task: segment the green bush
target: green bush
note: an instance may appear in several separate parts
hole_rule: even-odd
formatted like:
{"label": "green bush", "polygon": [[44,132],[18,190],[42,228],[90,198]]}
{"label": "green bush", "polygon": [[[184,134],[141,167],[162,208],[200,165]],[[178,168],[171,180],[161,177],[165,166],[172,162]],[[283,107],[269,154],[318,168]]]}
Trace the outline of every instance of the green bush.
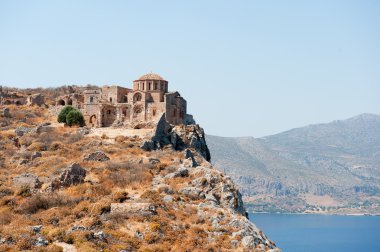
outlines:
{"label": "green bush", "polygon": [[70,111],[75,110],[75,108],[71,106],[65,106],[60,112],[58,116],[58,122],[61,123],[66,123],[66,119],[67,115]]}
{"label": "green bush", "polygon": [[72,110],[67,114],[66,119],[66,124],[70,126],[75,125],[84,126],[85,124],[84,118],[81,112],[77,110]]}

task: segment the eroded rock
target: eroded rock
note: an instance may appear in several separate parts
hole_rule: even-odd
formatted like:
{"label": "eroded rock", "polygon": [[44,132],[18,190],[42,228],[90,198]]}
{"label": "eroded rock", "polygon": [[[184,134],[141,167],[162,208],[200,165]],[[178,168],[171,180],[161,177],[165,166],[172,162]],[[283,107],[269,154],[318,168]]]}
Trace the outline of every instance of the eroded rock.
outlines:
{"label": "eroded rock", "polygon": [[102,162],[110,160],[110,158],[102,151],[96,151],[94,152],[89,154],[82,160],[85,161],[95,161]]}
{"label": "eroded rock", "polygon": [[40,188],[41,184],[42,184],[38,177],[38,176],[35,175],[30,173],[25,173],[23,174],[22,174],[13,178],[13,182],[14,186],[20,187],[23,186],[27,186],[31,189],[35,189]]}
{"label": "eroded rock", "polygon": [[74,163],[62,171],[58,177],[53,178],[50,184],[47,189],[49,191],[53,191],[58,189],[62,187],[67,187],[69,186],[78,184],[83,183],[86,175],[86,170],[81,167],[78,163]]}

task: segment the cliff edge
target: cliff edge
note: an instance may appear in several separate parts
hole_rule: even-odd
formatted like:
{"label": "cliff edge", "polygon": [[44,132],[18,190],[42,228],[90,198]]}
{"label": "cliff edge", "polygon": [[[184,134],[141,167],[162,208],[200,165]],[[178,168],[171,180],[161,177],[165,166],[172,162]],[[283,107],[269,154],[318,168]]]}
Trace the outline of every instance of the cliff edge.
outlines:
{"label": "cliff edge", "polygon": [[[116,251],[280,251],[257,227],[248,220],[240,192],[230,178],[214,168],[209,162],[211,157],[206,143],[203,129],[198,125],[182,125],[172,126],[166,123],[158,124],[153,136],[148,137],[134,136],[93,136],[89,128],[70,128],[48,123],[54,121],[46,108],[38,107],[7,105],[6,123],[2,126],[0,136],[0,251],[36,250],[43,251],[95,251],[103,250]],[[3,113],[0,118],[5,119]]]}

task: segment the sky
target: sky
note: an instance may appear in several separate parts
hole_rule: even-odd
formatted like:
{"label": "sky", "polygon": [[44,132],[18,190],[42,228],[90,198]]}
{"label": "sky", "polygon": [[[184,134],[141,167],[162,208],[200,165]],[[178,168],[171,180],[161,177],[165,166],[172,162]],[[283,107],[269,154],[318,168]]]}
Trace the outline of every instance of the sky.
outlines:
{"label": "sky", "polygon": [[132,81],[149,72],[158,73],[169,81],[169,90],[178,90],[188,103],[188,111],[205,130],[207,134],[223,136],[249,136],[260,137],[277,133],[296,127],[348,118],[363,113],[380,114],[380,1],[321,0],[315,1],[287,0],[207,1],[202,0],[182,1],[169,0],[103,1],[94,0],[88,1],[56,0],[37,1],[0,0],[0,85],[23,88],[32,87],[51,87],[75,84],[117,85],[131,87]]}

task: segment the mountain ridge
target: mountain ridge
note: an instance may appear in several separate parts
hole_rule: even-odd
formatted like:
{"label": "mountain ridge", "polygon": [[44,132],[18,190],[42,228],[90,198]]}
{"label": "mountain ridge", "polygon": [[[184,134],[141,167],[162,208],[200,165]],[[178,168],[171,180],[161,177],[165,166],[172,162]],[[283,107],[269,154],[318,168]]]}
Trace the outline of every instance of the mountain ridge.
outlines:
{"label": "mountain ridge", "polygon": [[[227,138],[208,135],[207,141],[213,156],[214,164],[235,179],[244,194],[254,205],[258,198],[262,201],[268,203],[276,202],[277,198],[284,197],[287,203],[297,208],[301,207],[302,211],[307,211],[310,207],[304,195],[328,196],[336,199],[337,203],[335,207],[346,208],[347,209],[357,205],[357,202],[370,202],[371,207],[378,204],[380,190],[379,186],[380,178],[380,115],[365,113],[343,120],[336,120],[329,123],[315,124],[293,129],[276,134],[260,138],[246,137]],[[286,207],[280,202],[279,210],[296,211],[293,207]],[[373,208],[362,212],[373,213]],[[319,209],[319,204],[311,207]]]}

